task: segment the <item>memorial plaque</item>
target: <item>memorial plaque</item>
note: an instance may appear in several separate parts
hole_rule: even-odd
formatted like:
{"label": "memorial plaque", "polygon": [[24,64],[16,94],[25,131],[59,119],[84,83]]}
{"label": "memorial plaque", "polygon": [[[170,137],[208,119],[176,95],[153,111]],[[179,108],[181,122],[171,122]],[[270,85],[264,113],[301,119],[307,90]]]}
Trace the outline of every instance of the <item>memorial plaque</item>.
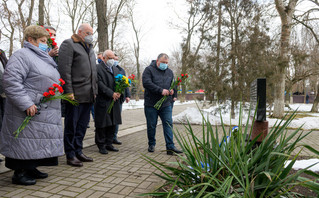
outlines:
{"label": "memorial plaque", "polygon": [[266,78],[258,78],[251,83],[250,93],[251,113],[252,117],[253,115],[257,105],[257,109],[256,121],[265,121],[266,119]]}

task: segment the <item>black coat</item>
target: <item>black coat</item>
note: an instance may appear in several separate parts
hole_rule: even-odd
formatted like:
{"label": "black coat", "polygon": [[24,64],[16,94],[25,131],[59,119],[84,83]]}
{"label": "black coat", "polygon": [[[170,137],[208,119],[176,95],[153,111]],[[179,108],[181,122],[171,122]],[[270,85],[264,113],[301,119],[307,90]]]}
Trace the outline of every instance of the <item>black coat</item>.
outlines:
{"label": "black coat", "polygon": [[101,62],[101,63],[97,65],[98,87],[98,93],[94,107],[95,115],[95,127],[98,128],[102,128],[115,125],[120,124],[122,123],[121,118],[120,106],[120,102],[118,99],[114,104],[114,105],[110,114],[107,111],[107,110],[111,103],[113,99],[112,97],[115,90],[115,78],[114,78],[118,73],[119,75],[119,71],[116,67],[112,67],[113,71],[113,75],[111,72],[107,67],[104,62]]}
{"label": "black coat", "polygon": [[[144,73],[143,71],[142,79],[143,85],[145,89],[144,94],[144,106],[153,106],[163,97],[162,93],[163,89],[165,89],[169,90],[172,82],[174,79],[174,75],[171,69],[167,68],[165,71],[161,70],[157,67],[156,62],[154,59],[149,66],[145,68]],[[170,94],[168,97],[162,105],[161,107],[165,107],[171,105],[172,101],[172,97]]]}

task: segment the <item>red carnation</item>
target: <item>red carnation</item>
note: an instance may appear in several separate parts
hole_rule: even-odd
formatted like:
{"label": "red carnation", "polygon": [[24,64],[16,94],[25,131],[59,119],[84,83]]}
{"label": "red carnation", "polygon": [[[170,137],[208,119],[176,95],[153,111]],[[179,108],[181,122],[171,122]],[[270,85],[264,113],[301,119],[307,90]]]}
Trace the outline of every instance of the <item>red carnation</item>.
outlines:
{"label": "red carnation", "polygon": [[54,88],[53,87],[49,87],[49,90],[54,90]]}
{"label": "red carnation", "polygon": [[184,74],[181,74],[182,77],[184,77]]}
{"label": "red carnation", "polygon": [[55,92],[51,90],[49,92],[50,95],[54,96],[55,94]]}
{"label": "red carnation", "polygon": [[50,94],[48,92],[44,92],[43,95],[45,97],[50,97]]}
{"label": "red carnation", "polygon": [[59,85],[55,83],[51,86],[58,88],[59,86]]}
{"label": "red carnation", "polygon": [[60,85],[58,88],[58,89],[60,93],[63,93],[64,90],[63,89]]}
{"label": "red carnation", "polygon": [[61,83],[62,86],[63,84],[64,86],[65,82],[63,79],[59,79],[59,80]]}

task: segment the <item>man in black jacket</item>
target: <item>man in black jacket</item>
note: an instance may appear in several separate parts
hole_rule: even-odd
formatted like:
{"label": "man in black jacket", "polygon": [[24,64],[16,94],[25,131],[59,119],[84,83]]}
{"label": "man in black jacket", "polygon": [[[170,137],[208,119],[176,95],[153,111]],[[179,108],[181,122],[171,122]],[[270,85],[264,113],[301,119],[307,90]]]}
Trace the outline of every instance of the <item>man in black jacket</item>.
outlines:
{"label": "man in black jacket", "polygon": [[[155,150],[156,138],[155,140],[156,128],[158,116],[160,116],[162,122],[167,152],[168,155],[172,155],[175,153],[183,153],[175,148],[173,140],[172,123],[172,96],[174,93],[173,89],[169,90],[174,77],[172,70],[168,68],[167,63],[168,65],[169,58],[167,54],[161,53],[158,57],[156,61],[154,59],[151,63],[150,66],[146,67],[143,73],[142,78],[143,85],[145,89],[144,94],[144,110],[147,123],[148,147],[148,152],[154,152]],[[158,110],[153,106],[164,96],[169,96],[163,103],[160,109]]]}
{"label": "man in black jacket", "polygon": [[[98,147],[101,154],[108,154],[107,150],[116,152],[120,151],[112,145],[114,133],[116,125],[121,124],[120,100],[121,94],[115,91],[115,76],[119,74],[119,70],[115,67],[113,67],[114,63],[114,59],[115,55],[111,50],[107,50],[103,53],[102,62],[97,65],[98,83],[98,93],[95,104],[95,125],[96,129],[95,138],[95,142]],[[112,100],[115,101],[110,113],[107,111],[112,102]]]}
{"label": "man in black jacket", "polygon": [[64,89],[65,93],[70,94],[70,98],[78,101],[79,105],[75,106],[67,102],[65,107],[64,134],[64,147],[68,165],[75,166],[83,166],[83,162],[92,162],[93,159],[84,155],[82,151],[83,147],[83,141],[86,131],[90,116],[90,109],[97,94],[97,84],[96,63],[96,59],[92,44],[93,38],[93,28],[88,24],[82,24],[79,28],[78,33],[73,35],[70,39],[66,39],[60,46],[59,55],[58,68],[62,78],[65,82]]}
{"label": "man in black jacket", "polygon": [[[124,94],[122,94],[119,100],[120,100],[120,112],[122,112],[122,105],[124,102],[124,100],[127,104],[130,100],[131,95],[128,87],[127,87],[124,92]],[[126,73],[124,69],[123,68],[119,66],[119,59],[117,55],[115,53],[114,63],[114,67],[116,67],[122,75],[126,76]],[[113,144],[117,144],[121,145],[122,143],[122,142],[118,140],[117,136],[119,127],[119,125],[116,125],[113,140]]]}

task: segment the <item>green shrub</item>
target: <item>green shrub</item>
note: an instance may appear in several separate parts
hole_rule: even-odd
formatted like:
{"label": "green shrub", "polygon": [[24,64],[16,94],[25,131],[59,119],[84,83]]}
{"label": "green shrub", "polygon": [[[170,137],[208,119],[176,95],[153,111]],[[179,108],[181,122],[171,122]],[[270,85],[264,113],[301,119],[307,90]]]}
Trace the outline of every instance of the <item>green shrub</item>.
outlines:
{"label": "green shrub", "polygon": [[[267,136],[259,146],[255,144],[258,137],[251,141],[246,141],[247,137],[250,139],[252,127],[249,127],[249,119],[244,127],[240,115],[238,132],[232,135],[229,142],[225,142],[218,137],[218,128],[212,126],[210,122],[203,117],[202,132],[203,138],[196,137],[190,123],[186,124],[184,133],[174,130],[175,136],[184,153],[183,155],[178,155],[177,162],[163,163],[157,161],[144,155],[144,159],[161,171],[163,174],[156,174],[167,182],[154,192],[141,195],[147,195],[165,197],[247,197],[255,198],[270,197],[302,197],[302,195],[290,191],[298,184],[319,193],[318,174],[306,169],[299,170],[294,173],[290,172],[299,154],[293,155],[292,153],[298,146],[309,150],[318,156],[319,152],[313,148],[300,142],[312,132],[302,133],[300,128],[289,134],[287,128],[294,117],[296,113],[292,113],[288,118],[284,118],[270,130]],[[308,179],[300,176],[302,173],[314,176],[317,181],[311,181]],[[222,121],[222,126],[224,137],[228,134]],[[291,163],[285,165],[288,159],[292,159]],[[220,141],[224,143],[220,147]]]}

